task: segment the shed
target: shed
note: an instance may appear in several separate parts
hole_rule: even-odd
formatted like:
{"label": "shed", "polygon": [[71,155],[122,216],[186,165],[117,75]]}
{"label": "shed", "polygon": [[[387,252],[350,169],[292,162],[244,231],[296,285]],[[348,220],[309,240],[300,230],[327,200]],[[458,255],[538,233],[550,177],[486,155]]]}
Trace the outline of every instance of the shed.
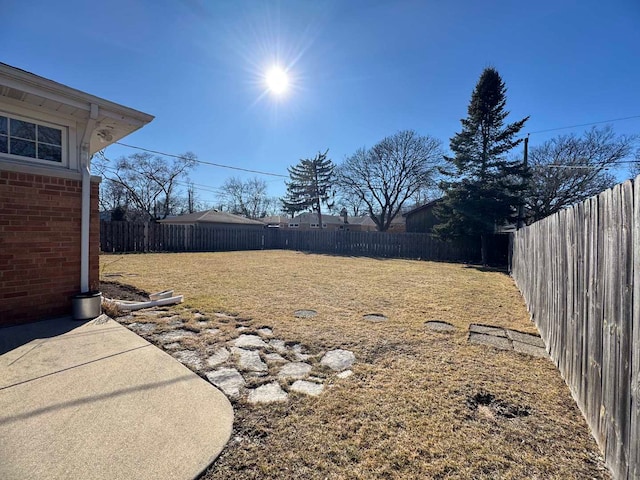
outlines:
{"label": "shed", "polygon": [[413,233],[433,233],[433,227],[441,222],[435,213],[435,207],[443,200],[440,198],[421,205],[403,214],[406,222],[406,232]]}
{"label": "shed", "polygon": [[100,177],[90,176],[90,159],[93,154],[149,123],[155,117],[69,87],[15,67],[0,62],[0,325],[16,324],[69,313],[71,309],[71,296],[99,287],[99,235],[98,192]]}

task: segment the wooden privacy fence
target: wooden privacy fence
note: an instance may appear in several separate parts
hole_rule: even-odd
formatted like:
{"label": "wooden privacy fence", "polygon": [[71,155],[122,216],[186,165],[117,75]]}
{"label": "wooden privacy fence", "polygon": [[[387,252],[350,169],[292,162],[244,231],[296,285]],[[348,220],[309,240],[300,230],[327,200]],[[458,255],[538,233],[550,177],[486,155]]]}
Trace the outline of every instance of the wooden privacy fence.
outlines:
{"label": "wooden privacy fence", "polygon": [[101,252],[188,252],[275,249],[285,249],[344,255],[402,258],[417,258],[432,260],[478,262],[480,257],[479,242],[471,239],[448,242],[441,241],[429,234],[337,231],[296,231],[271,228],[224,228],[196,225],[171,225],[152,223],[107,222],[102,221],[100,235]]}
{"label": "wooden privacy fence", "polygon": [[517,232],[514,237],[512,259],[512,274],[524,297],[533,319],[540,331],[552,358],[560,370],[603,453],[607,464],[617,479],[640,479],[640,176],[634,182],[628,181],[582,203],[539,221]]}

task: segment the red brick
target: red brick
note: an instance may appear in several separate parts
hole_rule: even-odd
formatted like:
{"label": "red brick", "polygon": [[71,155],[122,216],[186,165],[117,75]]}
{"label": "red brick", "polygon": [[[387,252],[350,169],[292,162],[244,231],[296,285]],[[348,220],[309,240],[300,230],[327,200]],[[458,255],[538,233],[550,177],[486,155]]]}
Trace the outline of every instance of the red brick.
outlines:
{"label": "red brick", "polygon": [[[80,264],[81,182],[68,179],[4,171],[0,171],[0,263],[2,267],[0,281],[0,325],[36,320],[47,316],[70,313],[70,296],[79,291]],[[94,243],[90,247],[90,286],[97,286],[99,279],[98,244],[99,240],[99,223],[96,216],[91,222],[90,240]],[[98,183],[91,183],[91,214],[97,215]]]}

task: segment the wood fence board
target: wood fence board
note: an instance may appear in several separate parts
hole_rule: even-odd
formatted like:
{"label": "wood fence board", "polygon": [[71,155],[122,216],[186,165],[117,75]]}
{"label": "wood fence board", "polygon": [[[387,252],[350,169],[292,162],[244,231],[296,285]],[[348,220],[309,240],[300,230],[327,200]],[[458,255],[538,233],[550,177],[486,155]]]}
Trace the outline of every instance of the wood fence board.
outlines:
{"label": "wood fence board", "polygon": [[627,470],[630,463],[631,453],[629,449],[630,442],[631,406],[631,376],[632,328],[633,254],[633,239],[632,235],[633,223],[633,186],[631,182],[624,182],[620,187],[619,205],[621,225],[618,248],[620,275],[617,303],[619,307],[619,320],[618,324],[619,338],[619,361],[617,361],[617,381],[618,389],[615,396],[617,408],[616,424],[620,439],[618,440],[621,447],[620,470],[628,474]]}
{"label": "wood fence board", "polygon": [[633,270],[633,304],[632,308],[631,343],[633,347],[630,351],[630,374],[631,378],[630,401],[630,441],[629,446],[630,458],[629,479],[635,479],[640,478],[640,176],[634,180],[633,191],[634,195],[633,204],[632,228]]}

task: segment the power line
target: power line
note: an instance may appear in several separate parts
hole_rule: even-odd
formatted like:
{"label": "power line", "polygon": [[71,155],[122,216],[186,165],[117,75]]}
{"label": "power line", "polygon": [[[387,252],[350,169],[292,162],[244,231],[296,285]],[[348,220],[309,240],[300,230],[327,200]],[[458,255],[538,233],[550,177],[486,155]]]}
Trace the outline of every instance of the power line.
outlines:
{"label": "power line", "polygon": [[531,132],[527,132],[530,134],[534,134],[543,133],[561,130],[574,128],[594,125],[606,123],[611,123],[619,121],[634,119],[640,118],[640,115],[633,115],[635,116],[624,117],[608,120],[594,122],[574,125],[547,129]]}
{"label": "power line", "polygon": [[[195,159],[197,163],[218,167],[262,175],[277,177],[282,178],[289,178],[289,176],[274,173],[255,170],[221,164]],[[114,142],[114,143],[125,147],[165,156],[175,158],[183,158],[185,155],[177,155],[145,148],[123,143],[119,142]]]}
{"label": "power line", "polygon": [[[219,188],[188,182],[178,181],[174,180],[173,183],[184,187],[188,187],[193,186],[194,189],[201,192],[210,193],[218,196],[225,195]],[[118,171],[112,168],[108,167],[104,167],[101,171],[108,172],[117,175]],[[118,180],[114,180],[113,178],[105,177],[106,180],[116,183],[121,184],[122,182]]]}

